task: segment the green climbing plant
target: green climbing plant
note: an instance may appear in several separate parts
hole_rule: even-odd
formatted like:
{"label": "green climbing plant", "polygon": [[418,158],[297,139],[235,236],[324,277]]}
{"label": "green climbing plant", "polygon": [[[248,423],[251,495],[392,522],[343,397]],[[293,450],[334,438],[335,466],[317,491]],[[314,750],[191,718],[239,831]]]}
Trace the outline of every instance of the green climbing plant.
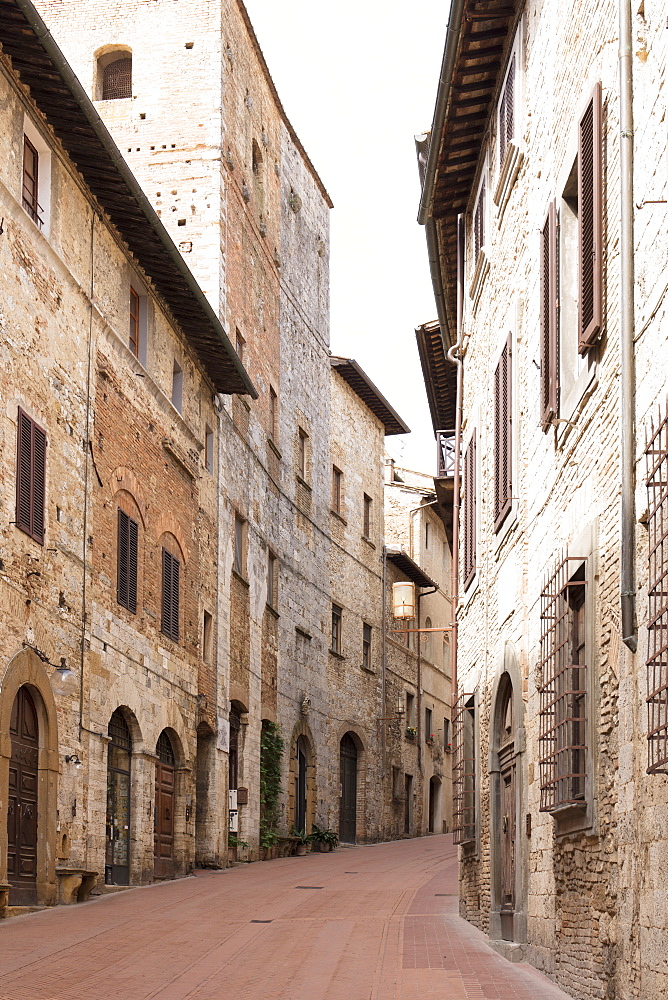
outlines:
{"label": "green climbing plant", "polygon": [[265,720],[262,725],[261,735],[260,772],[260,833],[261,843],[266,840],[276,829],[279,817],[278,802],[281,791],[281,767],[284,750],[284,742],[279,725]]}

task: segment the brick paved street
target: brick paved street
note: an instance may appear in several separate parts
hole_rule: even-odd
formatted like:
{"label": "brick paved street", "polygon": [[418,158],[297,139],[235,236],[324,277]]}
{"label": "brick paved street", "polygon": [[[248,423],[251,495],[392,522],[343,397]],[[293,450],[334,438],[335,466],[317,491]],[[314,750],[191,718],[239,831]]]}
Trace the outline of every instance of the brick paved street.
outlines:
{"label": "brick paved street", "polygon": [[509,964],[486,945],[482,935],[457,916],[456,851],[447,835],[242,866],[222,872],[201,872],[191,878],[101,897],[68,908],[59,907],[0,923],[0,997],[4,1000],[222,1000],[223,996],[244,1000],[488,1000],[570,1000],[530,966]]}

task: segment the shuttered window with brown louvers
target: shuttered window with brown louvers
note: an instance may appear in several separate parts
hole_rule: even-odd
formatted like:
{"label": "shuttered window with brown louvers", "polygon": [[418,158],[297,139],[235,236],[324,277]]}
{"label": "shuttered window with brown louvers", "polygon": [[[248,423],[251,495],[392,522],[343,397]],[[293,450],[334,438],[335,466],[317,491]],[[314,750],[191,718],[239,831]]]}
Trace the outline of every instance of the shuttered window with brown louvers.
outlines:
{"label": "shuttered window with brown louvers", "polygon": [[46,440],[46,434],[20,407],[18,411],[17,463],[16,525],[40,544],[44,544],[45,520]]}
{"label": "shuttered window with brown louvers", "polygon": [[557,223],[556,202],[552,201],[541,234],[540,258],[541,280],[541,302],[540,306],[541,328],[541,422],[543,430],[547,430],[553,418],[558,415],[559,393],[559,350],[558,327],[557,246]]}
{"label": "shuttered window with brown louvers", "polygon": [[499,168],[503,166],[508,147],[514,136],[514,101],[515,79],[515,56],[513,55],[509,66],[502,98],[499,107]]}
{"label": "shuttered window with brown louvers", "polygon": [[179,638],[179,588],[180,566],[179,560],[163,547],[162,552],[162,607],[161,632],[176,642]]}
{"label": "shuttered window with brown louvers", "polygon": [[476,566],[476,431],[474,430],[464,456],[464,492],[463,541],[463,569],[464,591],[468,588],[475,576]]}
{"label": "shuttered window with brown louvers", "polygon": [[602,95],[601,84],[597,83],[591,100],[579,123],[578,166],[579,260],[579,352],[584,355],[600,335],[602,316]]}
{"label": "shuttered window with brown louvers", "polygon": [[474,214],[473,227],[474,253],[474,267],[477,262],[480,254],[484,246],[485,236],[485,226],[484,222],[485,208],[485,185],[483,181],[480,189]]}
{"label": "shuttered window with brown louvers", "polygon": [[104,68],[103,75],[102,100],[132,98],[132,58],[128,56],[113,61]]}
{"label": "shuttered window with brown louvers", "polygon": [[494,532],[498,531],[505,520],[512,506],[512,365],[511,338],[509,334],[495,372],[494,389]]}
{"label": "shuttered window with brown louvers", "polygon": [[117,596],[118,603],[135,615],[137,607],[138,527],[138,523],[119,508],[118,513],[118,563]]}
{"label": "shuttered window with brown louvers", "polygon": [[476,766],[475,743],[475,703],[473,694],[461,694],[453,707],[452,719],[453,739],[452,791],[453,797],[453,839],[456,844],[466,843],[476,839]]}

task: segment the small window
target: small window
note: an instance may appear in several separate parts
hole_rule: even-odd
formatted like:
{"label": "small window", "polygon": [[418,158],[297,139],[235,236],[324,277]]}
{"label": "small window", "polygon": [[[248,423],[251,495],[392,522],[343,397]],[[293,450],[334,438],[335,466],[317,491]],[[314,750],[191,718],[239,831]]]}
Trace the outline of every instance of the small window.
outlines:
{"label": "small window", "polygon": [[234,529],[234,558],[233,567],[235,572],[240,576],[245,578],[246,542],[246,521],[239,514],[235,514]]}
{"label": "small window", "polygon": [[371,625],[364,623],[363,628],[362,653],[362,664],[365,670],[372,670],[372,661],[371,657],[372,651],[372,630]]}
{"label": "small window", "polygon": [[473,260],[474,268],[477,263],[485,244],[485,182],[483,181],[480,187],[473,218]]}
{"label": "small window", "polygon": [[175,642],[179,640],[180,581],[180,561],[163,547],[162,552],[162,605],[161,628],[162,633]]}
{"label": "small window", "polygon": [[173,368],[172,393],[172,403],[179,413],[182,413],[183,405],[183,371],[178,362],[174,359]]}
{"label": "small window", "polygon": [[342,612],[342,608],[332,603],[331,634],[331,651],[337,653],[341,654],[341,648]]}
{"label": "small window", "polygon": [[432,709],[428,708],[425,708],[425,732],[424,736],[425,742],[433,742],[434,734],[432,730],[433,720],[433,716]]}
{"label": "small window", "polygon": [[276,444],[278,441],[278,399],[277,394],[274,389],[270,385],[269,394],[269,436]]}
{"label": "small window", "polygon": [[277,606],[278,581],[277,572],[277,556],[269,549],[267,560],[267,602],[274,610]]}
{"label": "small window", "polygon": [[102,101],[132,98],[132,56],[124,51],[119,57],[107,62],[102,69]]}
{"label": "small window", "polygon": [[448,749],[450,746],[450,721],[448,718],[444,718],[443,723],[443,743],[444,749]]}
{"label": "small window", "polygon": [[22,198],[23,207],[37,225],[42,229],[43,223],[43,210],[38,200],[39,194],[39,153],[28,137],[24,135],[23,177]]}
{"label": "small window", "polygon": [[505,344],[495,371],[494,390],[494,503],[493,507],[494,523],[494,531],[498,532],[512,507],[513,478],[512,460],[512,345],[510,335]]}
{"label": "small window", "polygon": [[47,440],[45,431],[41,428],[23,411],[19,407],[18,414],[17,441],[16,508],[16,526],[40,544],[44,544],[45,528],[46,451]]}
{"label": "small window", "polygon": [[366,539],[371,538],[372,520],[372,499],[366,494],[364,494],[363,501],[363,534]]}
{"label": "small window", "polygon": [[128,610],[136,615],[137,605],[138,546],[138,523],[119,508],[118,512],[117,555],[118,564],[117,571],[117,602]]}
{"label": "small window", "polygon": [[413,727],[415,723],[415,697],[412,692],[406,691],[405,698],[405,703],[406,725],[407,726]]}
{"label": "small window", "polygon": [[205,429],[205,467],[207,472],[212,473],[214,469],[214,431],[207,425]]}
{"label": "small window", "polygon": [[[433,661],[433,633],[430,631],[426,631],[419,634],[423,636],[423,644],[424,656],[428,661]],[[432,621],[430,617],[426,617],[425,622],[425,629],[430,630],[432,627]]]}
{"label": "small window", "polygon": [[335,466],[332,466],[332,510],[336,513],[340,515],[342,510],[342,471]]}
{"label": "small window", "polygon": [[129,343],[130,349],[135,356],[139,357],[140,328],[139,301],[139,295],[132,286],[130,289],[130,322]]}
{"label": "small window", "polygon": [[246,357],[246,342],[237,327],[236,332],[236,340],[235,347],[240,361],[244,364]]}
{"label": "small window", "polygon": [[301,428],[299,428],[298,435],[298,452],[297,457],[298,469],[298,473],[302,479],[306,480],[307,464],[307,450],[308,434]]}
{"label": "small window", "polygon": [[212,663],[213,638],[213,616],[205,610],[203,611],[202,632],[202,658],[205,663]]}
{"label": "small window", "polygon": [[425,550],[429,550],[430,538],[430,524],[427,519],[425,522]]}
{"label": "small window", "polygon": [[515,137],[515,82],[516,54],[513,52],[508,68],[499,107],[498,125],[499,135],[499,166],[503,166],[507,150]]}

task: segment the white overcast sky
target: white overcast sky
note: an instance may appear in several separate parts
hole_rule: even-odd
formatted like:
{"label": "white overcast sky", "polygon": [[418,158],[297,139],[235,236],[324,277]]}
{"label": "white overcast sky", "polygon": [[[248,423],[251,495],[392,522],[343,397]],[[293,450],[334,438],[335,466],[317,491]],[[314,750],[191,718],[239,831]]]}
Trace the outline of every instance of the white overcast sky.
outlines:
{"label": "white overcast sky", "polygon": [[355,358],[414,432],[410,435],[386,439],[391,453],[407,467],[433,474],[436,450],[415,341],[414,327],[435,317],[424,231],[416,221],[420,193],[413,135],[429,130],[434,106],[449,7],[447,0],[417,0],[413,4],[392,0],[342,0],[330,5],[304,0],[244,0],[286,112],[335,203],[331,216],[331,351]]}

